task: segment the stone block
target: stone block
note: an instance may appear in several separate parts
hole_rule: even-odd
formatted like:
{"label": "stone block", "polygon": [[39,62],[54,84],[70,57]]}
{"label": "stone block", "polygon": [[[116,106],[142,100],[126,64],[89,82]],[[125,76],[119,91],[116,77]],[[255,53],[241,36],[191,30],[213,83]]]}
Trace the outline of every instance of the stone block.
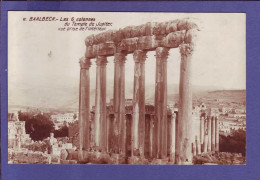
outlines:
{"label": "stone block", "polygon": [[163,46],[171,48],[175,48],[179,47],[179,46],[184,40],[185,35],[185,31],[175,31],[177,32],[172,32],[170,33],[163,39],[162,44]]}

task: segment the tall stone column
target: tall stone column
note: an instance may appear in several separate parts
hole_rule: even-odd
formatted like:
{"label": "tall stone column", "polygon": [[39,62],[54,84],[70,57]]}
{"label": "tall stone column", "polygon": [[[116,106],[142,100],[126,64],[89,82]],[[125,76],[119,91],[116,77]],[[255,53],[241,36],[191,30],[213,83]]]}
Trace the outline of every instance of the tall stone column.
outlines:
{"label": "tall stone column", "polygon": [[215,116],[212,117],[211,131],[212,129],[211,138],[211,150],[214,151],[215,151]]}
{"label": "tall stone column", "polygon": [[191,137],[192,121],[192,85],[191,81],[192,61],[191,56],[192,58],[192,51],[193,51],[192,47],[188,44],[181,44],[180,47],[181,58],[180,73],[179,97],[178,127],[177,144],[176,151],[177,149],[176,156],[176,160],[177,164],[191,164],[192,162],[192,147],[191,145],[192,141]]}
{"label": "tall stone column", "polygon": [[90,144],[90,122],[89,124],[90,118],[90,84],[89,69],[91,65],[90,59],[81,58],[79,62],[80,64],[80,78],[79,97],[79,136],[80,146],[80,150],[86,150],[89,148]]}
{"label": "tall stone column", "polygon": [[118,141],[119,151],[120,153],[125,155],[126,151],[126,128],[125,109],[125,66],[126,54],[122,53],[116,53],[115,56],[115,75],[114,73],[115,79],[115,85],[114,100],[116,116],[116,120],[118,124]]}
{"label": "tall stone column", "polygon": [[158,122],[156,118],[155,119],[155,115],[152,115],[153,127],[153,132],[152,147],[152,155],[154,158],[158,158],[158,136],[159,138],[158,133]]}
{"label": "tall stone column", "polygon": [[204,151],[202,152],[208,152],[208,148],[207,150],[208,146],[208,136],[207,133],[204,137],[204,144],[203,149]]}
{"label": "tall stone column", "polygon": [[109,114],[108,117],[107,125],[108,127],[108,149],[109,153],[111,151],[116,151],[116,147],[118,146],[115,146],[115,144],[117,141],[115,138],[115,132],[114,134],[115,124],[115,119],[113,114]]}
{"label": "tall stone column", "polygon": [[170,155],[170,160],[171,162],[175,162],[175,142],[176,144],[175,140],[176,136],[175,137],[175,132],[176,126],[175,128],[176,122],[176,115],[177,114],[173,113],[171,118],[170,129],[169,127],[170,131],[170,152],[169,157]]}
{"label": "tall stone column", "polygon": [[153,156],[152,152],[153,154],[153,139],[154,135],[153,134],[154,130],[152,129],[154,129],[153,118],[152,116],[154,115],[150,115],[150,137],[149,135],[150,140],[148,141],[150,141],[149,146],[150,144],[149,151],[149,156],[151,157]]}
{"label": "tall stone column", "polygon": [[107,58],[104,56],[97,56],[96,61],[97,66],[96,73],[96,88],[95,107],[95,144],[98,148],[104,152],[108,151],[107,150],[107,143],[108,139],[107,132],[107,128],[106,109],[106,70]]}
{"label": "tall stone column", "polygon": [[200,140],[201,152],[205,151],[203,149],[204,140],[205,130],[204,123],[205,125],[205,118],[206,117],[202,116],[200,118]]}
{"label": "tall stone column", "polygon": [[207,143],[208,147],[206,148],[208,148],[208,152],[211,152],[211,122],[212,124],[211,118],[213,117],[209,116],[208,117],[207,122],[207,126],[208,140],[208,145]]}
{"label": "tall stone column", "polygon": [[216,134],[215,139],[216,137],[215,144],[215,151],[219,151],[219,121],[218,117],[215,117],[215,130],[216,128],[215,132]]}
{"label": "tall stone column", "polygon": [[158,157],[161,158],[166,158],[167,156],[167,60],[169,53],[169,48],[159,47],[157,48],[156,49],[156,64],[155,95],[155,116],[158,122],[158,133]]}
{"label": "tall stone column", "polygon": [[177,153],[178,151],[177,147],[179,144],[178,139],[179,141],[178,134],[179,134],[178,131],[178,125],[179,127],[178,123],[179,124],[178,122],[179,118],[178,120],[179,115],[178,117],[178,111],[174,114],[176,114],[175,125],[175,164],[177,164],[177,157],[178,157]]}
{"label": "tall stone column", "polygon": [[133,52],[134,62],[135,60],[134,74],[134,80],[133,101],[133,124],[132,131],[133,129],[132,136],[132,150],[133,154],[136,150],[139,150],[141,158],[142,157],[144,157],[144,148],[145,118],[145,61],[147,56],[145,51],[137,50]]}
{"label": "tall stone column", "polygon": [[120,78],[120,70],[119,63],[120,59],[117,54],[115,54],[114,59],[114,85],[113,100],[114,118],[114,122],[115,126],[114,127],[115,137],[115,141],[117,144],[115,151],[119,153],[119,104],[120,94],[119,96],[120,88],[120,84],[119,86]]}

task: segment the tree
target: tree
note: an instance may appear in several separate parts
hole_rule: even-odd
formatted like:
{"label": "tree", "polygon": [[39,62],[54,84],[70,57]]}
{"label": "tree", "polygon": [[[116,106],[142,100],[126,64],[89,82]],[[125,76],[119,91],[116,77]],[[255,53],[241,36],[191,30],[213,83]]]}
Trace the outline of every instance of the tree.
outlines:
{"label": "tree", "polygon": [[18,111],[18,117],[19,121],[25,121],[29,119],[31,117],[29,113],[25,112]]}
{"label": "tree", "polygon": [[55,138],[60,137],[68,137],[68,128],[66,125],[64,126],[59,129],[54,131],[54,136]]}
{"label": "tree", "polygon": [[54,128],[54,125],[52,121],[46,116],[42,114],[37,114],[27,118],[25,125],[26,133],[29,134],[33,141],[34,140],[42,140],[50,136],[50,133],[53,132]]}
{"label": "tree", "polygon": [[226,136],[222,135],[220,135],[220,145],[219,145],[221,153],[222,152],[227,152],[242,153],[243,156],[245,156],[246,150],[246,131],[245,131],[241,129],[233,131],[231,135]]}

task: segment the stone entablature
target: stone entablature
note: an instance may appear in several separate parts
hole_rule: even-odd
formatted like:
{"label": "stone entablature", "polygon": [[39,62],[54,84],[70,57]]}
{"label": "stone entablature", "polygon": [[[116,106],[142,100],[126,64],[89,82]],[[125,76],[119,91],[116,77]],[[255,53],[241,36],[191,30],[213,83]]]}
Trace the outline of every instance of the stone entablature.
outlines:
{"label": "stone entablature", "polygon": [[158,47],[177,48],[182,44],[186,44],[185,49],[189,48],[192,52],[196,36],[196,33],[199,29],[195,23],[188,19],[184,19],[182,20],[176,20],[165,22],[149,22],[143,25],[137,26],[128,26],[122,29],[116,30],[111,30],[94,35],[90,35],[85,39],[86,49],[86,58],[94,58],[97,56],[112,56],[116,53],[123,52],[128,53],[126,54],[132,53],[137,50],[152,51]]}

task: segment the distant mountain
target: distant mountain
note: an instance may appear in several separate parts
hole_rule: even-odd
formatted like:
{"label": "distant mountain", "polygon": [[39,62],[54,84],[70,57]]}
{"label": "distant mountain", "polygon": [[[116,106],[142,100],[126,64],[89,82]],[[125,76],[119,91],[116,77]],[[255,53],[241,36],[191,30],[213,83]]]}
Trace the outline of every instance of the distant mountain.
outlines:
{"label": "distant mountain", "polygon": [[[10,84],[8,90],[9,95],[8,100],[9,107],[20,106],[26,106],[38,108],[50,108],[59,109],[78,110],[79,87],[78,83],[74,82],[73,83],[60,85],[58,87],[54,85],[43,86],[37,87],[33,87],[22,83],[18,84]],[[245,96],[245,90],[241,90],[237,91],[233,90],[219,90],[215,87],[193,85],[193,98],[208,97],[220,97],[241,96]],[[175,84],[168,84],[168,102],[171,103],[178,100],[179,86]],[[154,103],[154,92],[155,94],[154,84],[146,84],[145,90],[146,96],[146,102]],[[107,103],[113,96],[113,81],[107,81]],[[132,98],[133,90],[133,82],[126,82],[126,98]],[[91,87],[91,95],[90,102],[93,107],[95,100],[95,87]]]}
{"label": "distant mountain", "polygon": [[247,100],[246,99],[246,90],[218,90],[214,91],[207,92],[209,93],[204,95],[205,98],[209,98],[222,100],[235,99],[239,99],[243,101]]}

